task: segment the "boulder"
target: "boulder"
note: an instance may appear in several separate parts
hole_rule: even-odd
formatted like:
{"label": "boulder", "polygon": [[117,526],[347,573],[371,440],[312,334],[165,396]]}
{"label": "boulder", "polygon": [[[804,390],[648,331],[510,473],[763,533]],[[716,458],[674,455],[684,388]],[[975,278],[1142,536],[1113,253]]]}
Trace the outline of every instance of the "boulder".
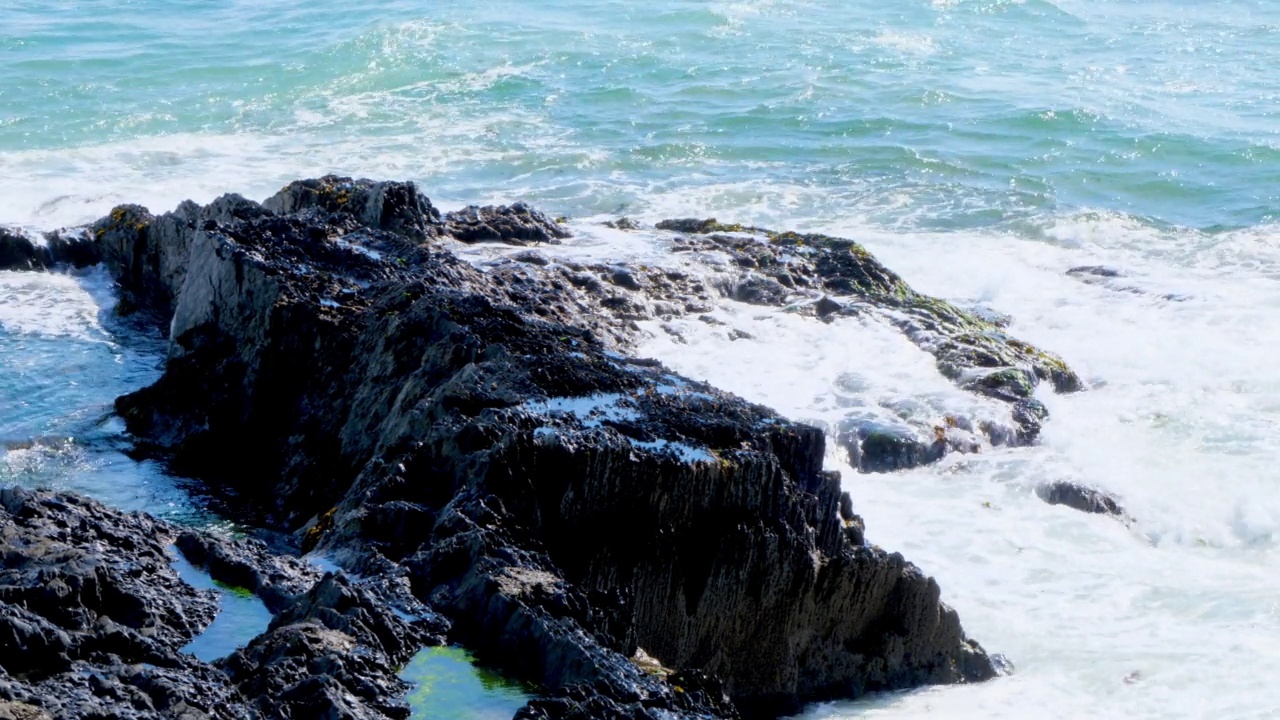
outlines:
{"label": "boulder", "polygon": [[444,220],[448,235],[459,241],[470,243],[481,242],[496,242],[514,245],[525,245],[537,243],[558,244],[560,240],[570,237],[570,233],[557,222],[538,211],[523,203],[518,202],[509,206],[469,206],[458,211],[448,213]]}
{"label": "boulder", "polygon": [[1037,495],[1046,502],[1052,505],[1063,505],[1082,512],[1109,515],[1122,519],[1128,517],[1126,513],[1115,497],[1101,490],[1076,483],[1065,481],[1044,483],[1036,488]]}
{"label": "boulder", "polygon": [[262,207],[274,213],[287,214],[317,208],[329,213],[343,213],[351,216],[362,225],[395,233],[416,241],[424,241],[438,236],[441,231],[441,214],[412,182],[383,182],[330,175],[317,179],[295,181],[264,202]]}

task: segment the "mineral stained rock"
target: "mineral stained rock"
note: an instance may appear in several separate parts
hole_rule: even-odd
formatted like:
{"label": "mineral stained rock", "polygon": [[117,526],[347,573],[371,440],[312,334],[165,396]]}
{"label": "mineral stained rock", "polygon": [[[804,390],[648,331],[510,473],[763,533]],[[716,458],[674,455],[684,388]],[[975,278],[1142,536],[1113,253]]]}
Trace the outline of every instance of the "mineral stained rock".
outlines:
{"label": "mineral stained rock", "polygon": [[[688,276],[613,268],[607,278],[529,259],[489,273],[455,258],[440,241],[551,242],[563,231],[527,207],[475,208],[441,217],[413,185],[328,178],[293,183],[262,206],[234,195],[158,216],[135,206],[120,207],[88,231],[129,306],[155,316],[171,337],[166,371],[157,383],[116,401],[131,431],[178,469],[267,509],[270,521],[382,586],[402,587],[450,624],[449,639],[547,690],[521,717],[774,717],[810,701],[920,685],[985,680],[996,667],[941,600],[938,585],[900,556],[870,545],[836,474],[823,471],[824,434],[626,353],[626,314],[647,288],[700,291]],[[750,295],[772,304],[783,286],[810,283],[852,305],[851,292],[896,299],[902,322],[953,376],[991,395],[1022,402],[1042,378],[1067,391],[1079,383],[1060,360],[994,334],[976,318],[918,296],[847,240],[775,235],[762,253],[729,243],[756,264],[779,248],[820,247],[811,272],[762,272]],[[333,662],[330,680],[307,683],[295,650],[311,658],[343,650],[330,634],[366,628],[366,650],[391,665],[430,635],[387,644],[387,633],[344,610],[355,601],[332,580],[300,595],[280,590],[273,629],[222,664],[242,693],[282,701],[297,716],[314,709],[289,694],[332,697],[342,685],[371,712],[394,715],[381,690],[363,696],[351,684],[372,674],[375,689],[394,686],[370,665]],[[290,601],[307,608],[314,627],[295,629]],[[287,669],[268,679],[261,667],[274,661]],[[714,236],[690,236],[686,243],[720,243]],[[955,340],[960,329],[979,333],[970,343]],[[638,656],[671,670],[653,673]],[[702,222],[688,232],[719,230]]]}

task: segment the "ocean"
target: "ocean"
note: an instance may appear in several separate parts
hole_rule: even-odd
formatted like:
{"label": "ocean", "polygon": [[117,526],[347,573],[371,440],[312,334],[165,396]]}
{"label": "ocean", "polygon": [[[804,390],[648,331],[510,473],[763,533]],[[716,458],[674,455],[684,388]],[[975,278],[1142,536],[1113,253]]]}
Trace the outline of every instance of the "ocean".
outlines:
{"label": "ocean", "polygon": [[[871,542],[902,553],[936,578],[970,635],[1015,664],[1014,674],[980,685],[932,688],[810,708],[808,720],[860,717],[1274,717],[1280,697],[1280,297],[1280,3],[1161,0],[786,0],[730,2],[585,0],[349,3],[330,0],[7,0],[0,9],[0,222],[37,231],[88,222],[127,201],[165,212],[187,197],[204,203],[227,191],[262,200],[291,179],[331,173],[416,181],[439,207],[525,199],[553,216],[566,216],[576,237],[548,254],[658,263],[664,256],[661,233],[608,231],[604,219],[697,216],[855,238],[920,291],[1010,316],[1010,333],[1062,355],[1089,385],[1083,393],[1040,397],[1053,413],[1037,446],[952,456],[934,466],[885,474],[856,474],[833,447],[827,467],[841,471]],[[129,441],[109,412],[112,398],[158,377],[164,344],[115,316],[105,273],[0,276],[0,482],[71,489],[184,522],[225,524],[191,483],[123,455]],[[829,323],[726,301],[714,313],[749,339],[703,323],[649,324],[639,352],[797,419],[833,426],[855,406],[942,413],[979,403],[939,375],[933,360],[892,329],[869,319]],[[1061,479],[1112,491],[1134,519],[1130,524],[1042,503],[1034,487]],[[1066,272],[1081,266],[1105,266],[1109,276]]]}

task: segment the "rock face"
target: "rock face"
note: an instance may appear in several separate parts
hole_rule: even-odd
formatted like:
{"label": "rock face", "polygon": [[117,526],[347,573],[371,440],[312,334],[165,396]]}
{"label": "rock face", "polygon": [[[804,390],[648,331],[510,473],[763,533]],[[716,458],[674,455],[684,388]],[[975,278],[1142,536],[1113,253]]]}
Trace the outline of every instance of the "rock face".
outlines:
{"label": "rock face", "polygon": [[[261,545],[182,530],[144,515],[118,513],[79,496],[0,489],[0,717],[29,718],[203,718],[300,720],[312,718],[406,718],[409,712],[400,699],[406,688],[391,670],[424,644],[439,644],[442,627],[428,612],[410,622],[402,609],[417,610],[380,584],[358,585],[341,575],[324,575],[299,560],[271,556]],[[218,577],[252,580],[261,597],[274,599],[276,616],[269,630],[229,658],[210,665],[180,651],[218,612],[216,594],[191,588],[171,568],[168,546],[176,541],[196,564],[208,562]]]}
{"label": "rock face", "polygon": [[[824,320],[876,312],[937,358],[939,369],[961,386],[1009,405],[1008,427],[981,426],[959,419],[917,433],[852,424],[836,433],[862,471],[892,470],[993,444],[1033,441],[1046,412],[1031,394],[1042,381],[1065,393],[1081,383],[1061,360],[1006,335],[1002,323],[916,293],[854,242],[695,220],[665,222],[674,252],[716,257],[720,272],[701,277],[670,268],[573,265],[527,249],[482,271],[444,249],[449,242],[553,243],[568,235],[560,225],[522,204],[440,214],[414,185],[330,177],[293,183],[261,205],[234,195],[157,216],[137,206],[121,206],[77,237],[83,257],[100,258],[120,283],[123,309],[148,314],[170,334],[166,372],[155,385],[118,399],[117,410],[147,449],[262,512],[261,519],[360,573],[360,583],[206,535],[169,531],[184,555],[219,579],[255,592],[276,616],[267,632],[213,668],[184,657],[178,663],[222,678],[209,681],[243,717],[403,717],[393,669],[420,647],[447,638],[548,691],[518,714],[526,718],[775,717],[811,701],[937,683],[980,681],[997,669],[940,598],[939,586],[900,556],[870,545],[836,474],[823,472],[824,433],[626,354],[634,319],[700,316],[717,294],[750,303],[790,307]],[[11,267],[41,268],[13,243]]]}
{"label": "rock face", "polygon": [[0,270],[46,270],[58,265],[68,265],[74,267],[83,267],[95,264],[100,260],[97,246],[91,239],[76,233],[47,233],[40,243],[20,231],[0,226]]}
{"label": "rock face", "polygon": [[445,219],[448,234],[455,239],[465,242],[501,242],[510,244],[555,243],[570,236],[568,231],[560,227],[558,223],[523,203],[517,203],[510,206],[469,206],[459,211],[448,214]]}
{"label": "rock face", "polygon": [[[270,508],[270,520],[370,577],[395,578],[453,624],[449,636],[522,678],[542,683],[553,695],[527,709],[529,717],[571,716],[586,706],[623,717],[665,710],[687,717],[724,717],[735,712],[767,718],[807,701],[931,683],[981,680],[994,675],[993,664],[940,599],[937,585],[901,557],[867,545],[836,475],[822,472],[824,435],[741,400],[618,353],[620,336],[584,324],[556,270],[528,262],[523,276],[481,272],[428,241],[437,235],[511,242],[550,241],[562,230],[525,207],[468,210],[443,220],[411,186],[329,178],[295,183],[261,206],[234,196],[156,217],[137,207],[121,207],[90,229],[126,297],[169,327],[171,346],[166,372],[156,385],[120,399],[116,406],[134,433],[171,458],[173,466]],[[329,632],[349,632],[348,600],[309,615],[321,623],[299,631],[285,606],[272,630],[226,662],[235,684],[252,696],[285,698],[303,683],[305,662],[290,659],[295,648],[312,658],[342,649]],[[361,699],[348,680],[377,674],[374,666],[345,665],[331,679]],[[677,675],[650,674],[631,660],[641,650]],[[392,665],[404,654],[383,642],[368,649]],[[608,282],[632,290],[651,280],[614,274]],[[344,596],[333,584],[311,591],[318,598]],[[286,667],[267,679],[260,669],[266,659]],[[299,716],[310,708],[286,698],[280,705]],[[325,695],[325,686],[295,691]]]}

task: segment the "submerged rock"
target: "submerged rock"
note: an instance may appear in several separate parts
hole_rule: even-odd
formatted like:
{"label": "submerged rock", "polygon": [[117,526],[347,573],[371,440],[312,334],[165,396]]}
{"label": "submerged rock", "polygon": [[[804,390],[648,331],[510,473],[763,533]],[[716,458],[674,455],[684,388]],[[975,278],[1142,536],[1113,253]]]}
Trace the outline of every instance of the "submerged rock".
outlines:
{"label": "submerged rock", "polygon": [[[803,702],[934,683],[983,680],[996,673],[992,660],[962,630],[935,583],[901,557],[862,543],[863,526],[834,474],[822,472],[823,433],[625,354],[626,326],[608,320],[648,308],[628,297],[644,292],[706,292],[681,273],[611,269],[592,289],[565,281],[572,268],[526,261],[485,273],[429,242],[433,232],[467,241],[550,242],[564,231],[528,207],[471,208],[436,221],[427,201],[406,186],[331,178],[294,183],[265,206],[233,196],[155,217],[139,207],[121,207],[92,227],[105,260],[128,298],[170,330],[166,373],[155,385],[117,400],[130,430],[179,469],[268,509],[271,521],[376,583],[408,590],[451,624],[449,638],[552,694],[528,708],[529,717],[570,717],[586,708],[637,716],[724,717],[731,701],[744,716],[767,717],[797,709]],[[409,632],[364,620],[338,582],[326,579],[295,601],[287,571],[256,568],[251,556],[209,550],[196,537],[182,542],[202,563],[239,576],[281,613],[270,631],[225,662],[237,688],[293,718],[317,712],[319,702],[339,716],[399,712],[382,700],[396,685],[370,664],[338,659],[351,635],[374,665],[400,663],[405,648],[435,636],[427,630],[396,646],[385,641]],[[834,296],[862,289],[899,295],[897,277],[841,244],[790,279]],[[747,249],[762,301],[773,302],[786,283]],[[630,662],[640,647],[675,674],[655,677]],[[1035,378],[1040,355],[1005,356]],[[966,344],[1016,352],[1003,337]],[[802,254],[785,237],[766,247]],[[921,313],[935,319],[955,315],[945,307]],[[333,674],[307,681],[317,662]],[[693,296],[671,312],[695,312]]]}
{"label": "submerged rock", "polygon": [[1072,392],[1083,388],[1080,379],[1060,358],[1011,337],[1005,330],[1007,319],[965,310],[943,300],[917,293],[855,241],[823,235],[773,231],[759,228],[725,225],[714,220],[683,220],[661,221],[656,227],[683,234],[677,241],[684,251],[728,252],[737,266],[751,269],[778,282],[787,292],[754,295],[766,304],[784,304],[808,297],[820,303],[819,314],[872,312],[895,324],[915,344],[934,355],[941,373],[966,389],[1012,403],[1030,398],[1035,387],[1044,380],[1057,392]]}
{"label": "submerged rock", "polygon": [[952,453],[970,454],[981,452],[984,443],[978,436],[966,429],[952,425],[935,427],[930,434],[926,435],[907,425],[893,425],[851,419],[836,427],[835,440],[846,452],[851,466],[863,472],[889,472],[916,467],[935,462]]}
{"label": "submerged rock", "polygon": [[624,216],[612,221],[607,221],[603,224],[611,229],[624,230],[640,230],[642,226],[636,221]]}
{"label": "submerged rock", "polygon": [[1040,485],[1036,489],[1037,495],[1046,502],[1053,505],[1063,505],[1082,512],[1109,515],[1127,520],[1128,515],[1116,499],[1102,490],[1067,481],[1057,481]]}
{"label": "submerged rock", "polygon": [[1182,302],[1192,299],[1187,294],[1172,292],[1159,292],[1142,284],[1135,284],[1130,278],[1130,274],[1114,267],[1097,265],[1099,266],[1079,266],[1068,269],[1065,274],[1087,284],[1103,287],[1116,292],[1136,295],[1149,296],[1153,295],[1167,301]]}

